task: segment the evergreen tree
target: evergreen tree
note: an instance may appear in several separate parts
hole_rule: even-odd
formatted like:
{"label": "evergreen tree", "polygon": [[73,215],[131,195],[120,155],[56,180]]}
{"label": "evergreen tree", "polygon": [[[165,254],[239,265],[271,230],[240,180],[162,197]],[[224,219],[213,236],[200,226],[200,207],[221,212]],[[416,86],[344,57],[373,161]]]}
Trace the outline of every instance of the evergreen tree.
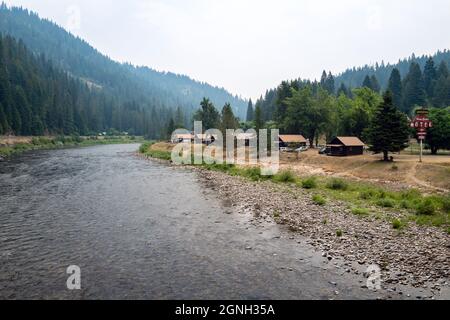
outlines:
{"label": "evergreen tree", "polygon": [[389,81],[388,90],[392,93],[394,106],[395,106],[400,110],[402,109],[403,93],[403,89],[401,80],[401,76],[399,71],[396,67],[392,71]]}
{"label": "evergreen tree", "polygon": [[444,76],[446,79],[449,75],[449,72],[447,63],[444,61],[442,61],[439,66],[437,72],[436,78],[441,78],[439,77]]}
{"label": "evergreen tree", "polygon": [[202,121],[203,125],[203,129],[205,130],[218,128],[220,124],[220,115],[219,113],[211,102],[208,98],[203,98],[203,99],[200,105],[201,105],[201,109],[197,111],[196,116],[195,114],[194,119],[197,121]]}
{"label": "evergreen tree", "polygon": [[221,128],[223,133],[226,134],[226,130],[231,129],[236,129],[239,127],[239,123],[234,114],[231,106],[228,102],[223,108],[222,113],[222,121]]}
{"label": "evergreen tree", "polygon": [[363,84],[362,82],[362,87],[366,87],[367,88],[372,89],[372,81],[369,75],[367,75],[364,79]]}
{"label": "evergreen tree", "polygon": [[170,118],[170,119],[166,127],[166,137],[170,139],[171,139],[172,135],[177,128],[176,127],[175,122],[173,118]]}
{"label": "evergreen tree", "polygon": [[257,131],[258,137],[259,135],[259,130],[263,129],[265,124],[262,117],[262,112],[261,108],[259,104],[257,104],[255,110],[255,121],[254,119],[255,125],[255,130]]}
{"label": "evergreen tree", "polygon": [[434,93],[432,101],[432,104],[436,107],[441,108],[445,107],[450,106],[450,76],[446,77],[444,76],[444,72],[438,79],[435,84],[434,89]]}
{"label": "evergreen tree", "polygon": [[430,147],[433,155],[437,154],[439,149],[450,149],[450,107],[445,109],[441,109],[431,108],[430,111],[429,118],[433,123],[433,127],[429,129],[428,128],[426,142]]}
{"label": "evergreen tree", "polygon": [[337,96],[339,96],[343,94],[344,95],[347,97],[351,97],[352,95],[350,90],[346,87],[344,83],[341,83],[341,84],[337,92]]}
{"label": "evergreen tree", "polygon": [[425,99],[425,90],[422,72],[419,65],[416,63],[412,63],[409,72],[404,81],[404,86],[403,84],[404,92],[404,96],[403,111],[409,115],[414,108],[414,107],[419,106],[424,107],[426,102]]}
{"label": "evergreen tree", "polygon": [[379,93],[380,93],[381,89],[380,85],[376,76],[375,75],[371,75],[373,76],[370,79],[371,85],[371,89],[376,92]]}
{"label": "evergreen tree", "polygon": [[325,82],[325,86],[324,89],[330,94],[334,94],[335,92],[335,80],[330,71],[327,77]]}
{"label": "evergreen tree", "polygon": [[410,129],[406,115],[400,112],[393,104],[392,95],[390,91],[387,91],[384,95],[384,100],[377,109],[369,127],[367,136],[370,144],[370,150],[377,154],[382,152],[384,161],[389,161],[389,152],[399,152],[408,147]]}
{"label": "evergreen tree", "polygon": [[424,87],[428,98],[431,98],[433,94],[434,84],[437,79],[437,71],[434,64],[434,60],[430,57],[425,64],[423,76],[424,78]]}
{"label": "evergreen tree", "polygon": [[246,118],[247,123],[248,122],[250,122],[254,120],[254,110],[252,100],[250,99],[248,106]]}

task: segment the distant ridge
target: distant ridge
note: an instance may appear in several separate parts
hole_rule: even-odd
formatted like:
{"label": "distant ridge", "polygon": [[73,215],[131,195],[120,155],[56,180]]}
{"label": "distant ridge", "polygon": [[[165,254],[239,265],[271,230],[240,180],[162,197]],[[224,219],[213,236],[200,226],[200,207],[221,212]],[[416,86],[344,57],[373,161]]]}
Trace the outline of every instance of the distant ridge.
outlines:
{"label": "distant ridge", "polygon": [[197,81],[186,76],[168,72],[159,72],[147,67],[136,67],[130,64],[122,64],[114,61],[94,48],[85,41],[73,35],[53,22],[46,19],[42,19],[35,13],[25,9],[16,7],[9,7],[3,2],[0,7],[0,33],[22,40],[28,49],[39,55],[43,54],[57,66],[92,85],[111,94],[121,103],[133,101],[142,104],[152,105],[154,107],[162,107],[174,110],[180,106],[188,118],[197,109],[203,97],[208,97],[220,110],[226,102],[230,102],[237,116],[244,119],[248,101],[231,94],[223,88],[215,87],[203,82]]}

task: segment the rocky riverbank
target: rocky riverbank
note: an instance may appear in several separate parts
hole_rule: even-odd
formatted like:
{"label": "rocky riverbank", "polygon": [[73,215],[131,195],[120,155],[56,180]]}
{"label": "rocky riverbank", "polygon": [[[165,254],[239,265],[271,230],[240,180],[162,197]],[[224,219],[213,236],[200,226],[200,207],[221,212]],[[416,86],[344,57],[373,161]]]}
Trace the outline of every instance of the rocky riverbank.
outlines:
{"label": "rocky riverbank", "polygon": [[271,220],[289,227],[292,231],[300,234],[330,261],[343,258],[344,260],[342,267],[346,272],[359,274],[362,267],[376,264],[381,267],[383,288],[401,295],[400,286],[410,286],[423,289],[432,294],[425,299],[449,293],[450,278],[450,236],[442,229],[411,224],[403,230],[394,230],[391,223],[376,217],[362,217],[354,215],[345,203],[337,201],[329,201],[323,206],[317,205],[313,202],[311,193],[295,186],[270,182],[252,182],[245,178],[231,176],[224,173],[195,168],[204,184],[216,191],[218,197],[227,201],[241,214],[252,214],[256,219]]}

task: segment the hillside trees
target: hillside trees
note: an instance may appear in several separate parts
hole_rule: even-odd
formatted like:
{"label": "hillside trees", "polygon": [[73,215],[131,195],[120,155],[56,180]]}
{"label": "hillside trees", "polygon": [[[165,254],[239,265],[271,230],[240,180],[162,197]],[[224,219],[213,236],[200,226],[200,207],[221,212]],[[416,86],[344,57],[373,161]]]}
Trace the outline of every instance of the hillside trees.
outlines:
{"label": "hillside trees", "polygon": [[383,161],[389,161],[389,153],[403,151],[408,145],[410,132],[407,118],[405,114],[401,112],[394,106],[391,92],[387,91],[383,97],[383,102],[379,104],[376,110],[367,132],[368,141],[370,145],[370,150],[376,153],[383,153]]}

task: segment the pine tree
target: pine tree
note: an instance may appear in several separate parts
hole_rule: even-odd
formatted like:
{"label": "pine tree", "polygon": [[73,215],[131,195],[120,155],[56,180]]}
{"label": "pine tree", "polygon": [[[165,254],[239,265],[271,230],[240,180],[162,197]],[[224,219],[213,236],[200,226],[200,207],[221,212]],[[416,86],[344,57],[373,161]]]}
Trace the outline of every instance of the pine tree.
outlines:
{"label": "pine tree", "polygon": [[237,129],[239,125],[238,121],[235,116],[232,109],[231,105],[228,103],[223,107],[222,114],[222,123],[221,128],[223,133],[226,134],[226,130],[231,129]]}
{"label": "pine tree", "polygon": [[410,129],[406,115],[396,109],[393,103],[391,91],[387,91],[383,96],[384,101],[379,105],[368,129],[368,134],[367,134],[370,145],[370,150],[377,154],[382,152],[384,161],[389,161],[389,152],[398,152],[403,150],[408,147]]}
{"label": "pine tree", "polygon": [[432,101],[433,106],[440,108],[450,106],[450,76],[446,77],[445,78],[445,73],[443,73],[436,82],[434,88],[434,95]]}
{"label": "pine tree", "polygon": [[450,107],[445,109],[441,109],[431,108],[430,111],[429,117],[433,124],[433,128],[428,129],[427,135],[426,142],[430,147],[431,151],[433,155],[437,154],[439,149],[450,149]]}
{"label": "pine tree", "polygon": [[367,75],[364,79],[363,84],[362,82],[362,87],[366,87],[367,88],[372,89],[372,81],[369,75]]}
{"label": "pine tree", "polygon": [[373,76],[370,79],[371,85],[371,89],[376,92],[379,93],[380,93],[381,89],[380,85],[376,76],[375,75],[371,75]]}
{"label": "pine tree", "polygon": [[351,98],[352,95],[350,90],[346,87],[344,83],[341,83],[341,84],[337,92],[337,95],[338,97],[343,94],[344,95],[347,97]]}
{"label": "pine tree", "polygon": [[426,97],[423,78],[421,70],[419,64],[414,62],[411,63],[409,72],[404,81],[404,96],[403,111],[408,114],[410,114],[414,107],[419,106],[424,107],[426,102],[425,95]]}
{"label": "pine tree", "polygon": [[254,120],[254,110],[252,101],[251,98],[248,104],[248,108],[247,110],[246,121],[249,122],[250,122]]}
{"label": "pine tree", "polygon": [[255,124],[255,128],[259,137],[259,130],[264,128],[264,121],[263,121],[261,108],[259,104],[256,104],[255,113],[255,121],[254,119]]}
{"label": "pine tree", "polygon": [[327,77],[324,89],[330,94],[334,94],[335,92],[335,80],[330,71]]}
{"label": "pine tree", "polygon": [[172,135],[176,129],[175,122],[173,118],[170,118],[168,123],[166,127],[166,137],[170,139],[171,139]]}
{"label": "pine tree", "polygon": [[394,106],[398,108],[400,110],[402,109],[403,93],[403,89],[401,80],[401,76],[399,70],[395,67],[392,71],[389,81],[388,90],[392,93]]}
{"label": "pine tree", "polygon": [[435,81],[437,80],[437,71],[434,64],[434,60],[430,57],[425,64],[423,76],[424,78],[424,88],[428,98],[432,98]]}

